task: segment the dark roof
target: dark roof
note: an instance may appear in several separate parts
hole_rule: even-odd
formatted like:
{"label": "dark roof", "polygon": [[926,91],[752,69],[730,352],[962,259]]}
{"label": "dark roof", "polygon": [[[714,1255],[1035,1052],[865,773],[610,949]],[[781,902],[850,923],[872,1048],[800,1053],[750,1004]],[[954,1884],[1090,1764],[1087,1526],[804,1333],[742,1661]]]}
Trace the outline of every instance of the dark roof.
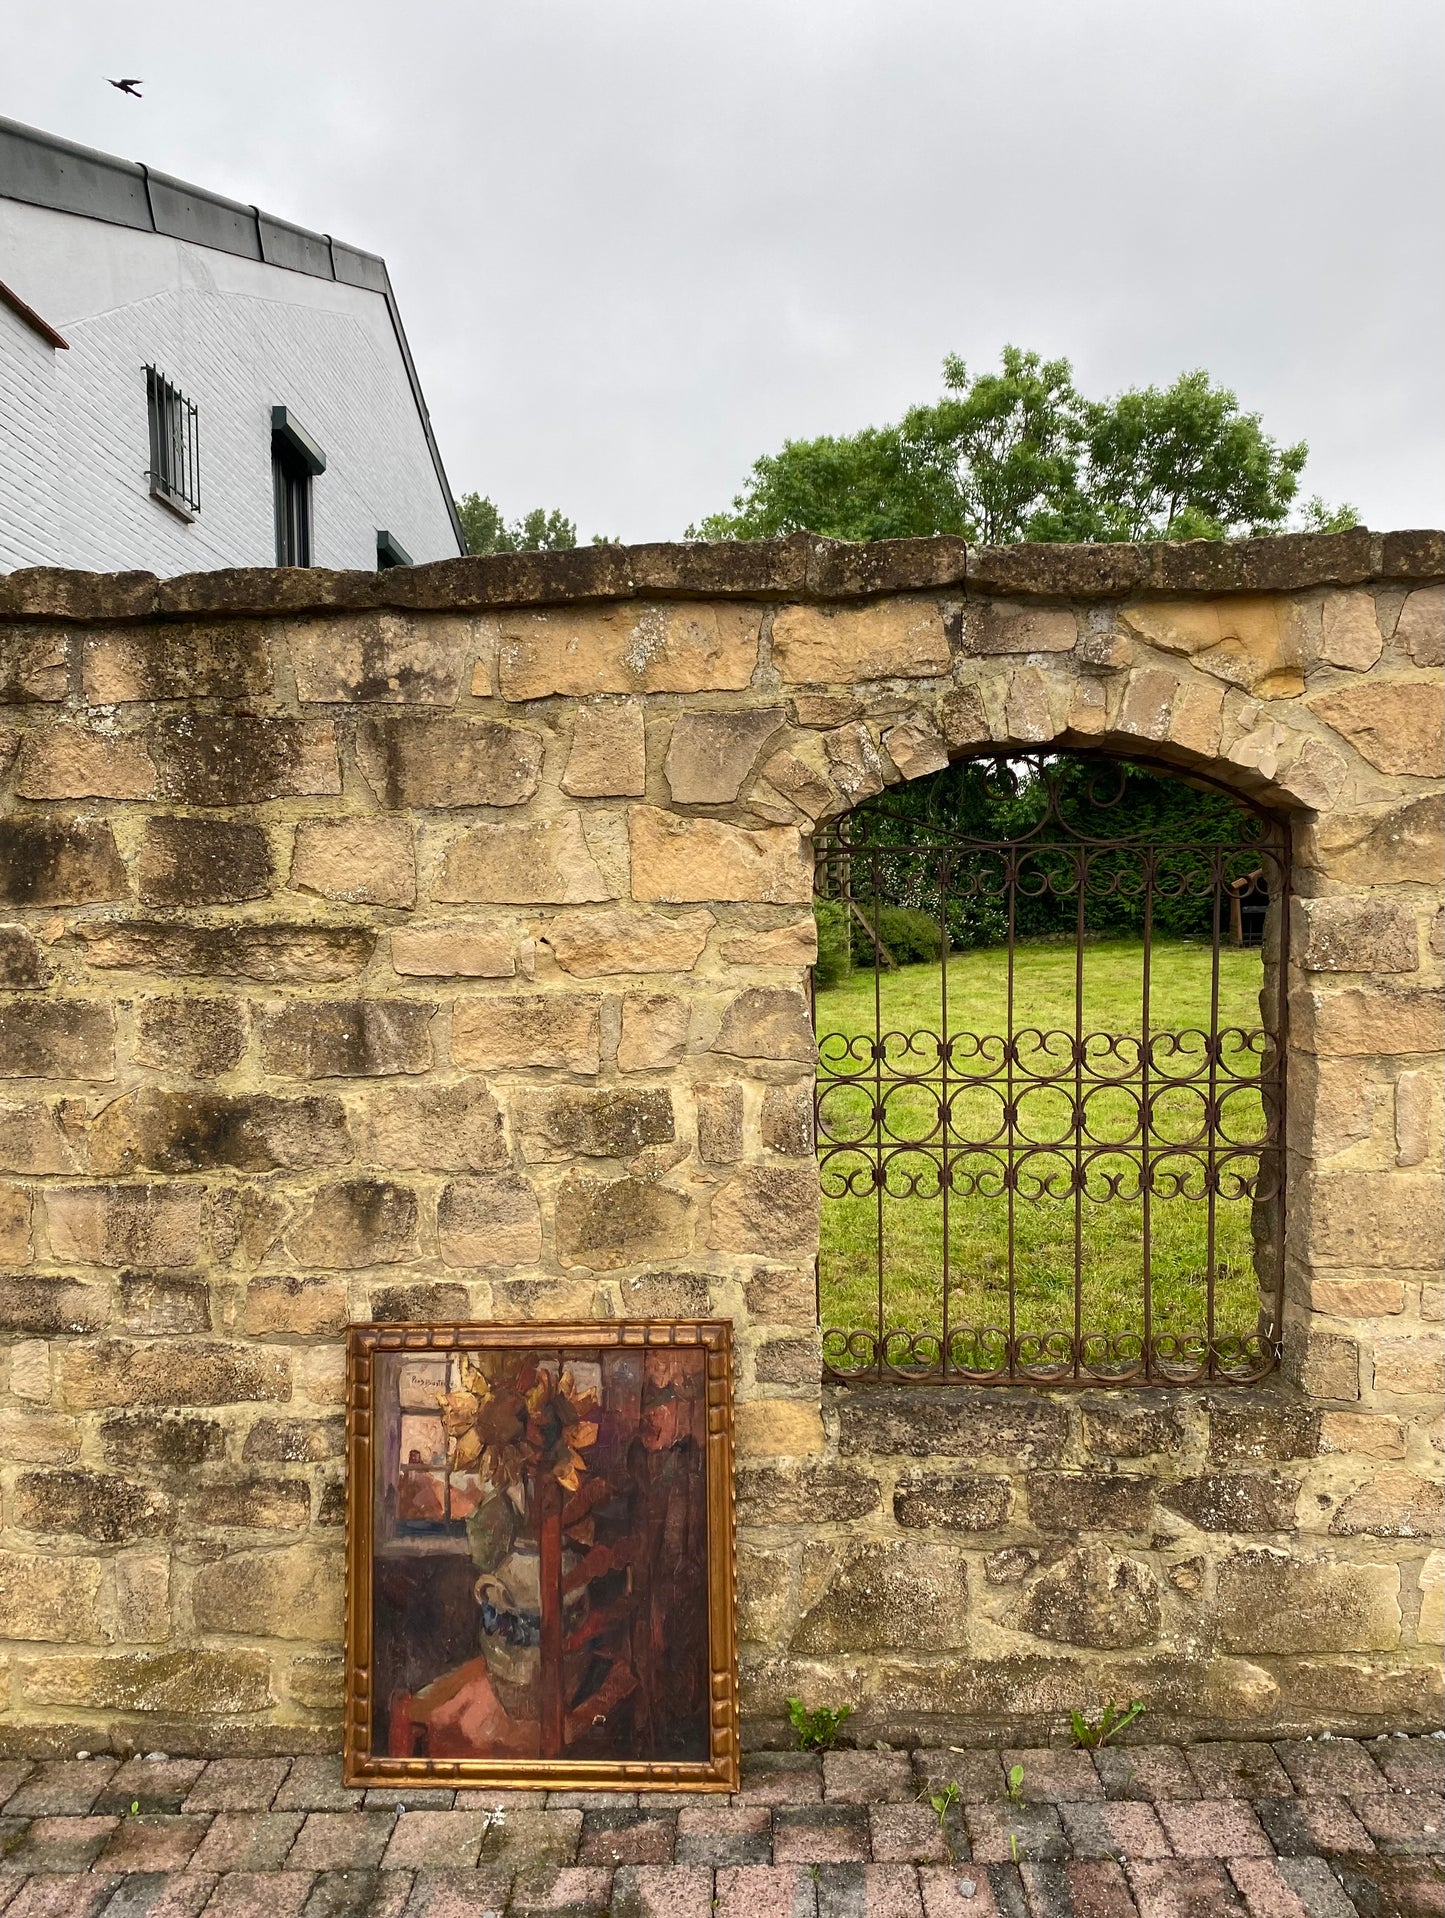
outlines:
{"label": "dark roof", "polygon": [[467,548],[384,260],[374,254],[187,183],[139,163],[116,158],[0,116],[0,197],[163,235],[289,270],[374,291],[385,299],[427,443],[460,549]]}

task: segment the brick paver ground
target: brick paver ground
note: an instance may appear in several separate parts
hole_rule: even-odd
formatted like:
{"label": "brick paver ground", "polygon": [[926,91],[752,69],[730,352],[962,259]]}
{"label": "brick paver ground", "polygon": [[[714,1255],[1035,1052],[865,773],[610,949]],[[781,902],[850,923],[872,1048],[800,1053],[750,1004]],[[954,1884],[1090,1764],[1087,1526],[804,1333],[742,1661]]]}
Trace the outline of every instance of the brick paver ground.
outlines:
{"label": "brick paver ground", "polygon": [[[332,1759],[112,1759],[0,1762],[0,1913],[5,1918],[560,1918],[1216,1918],[1445,1918],[1445,1738],[1119,1746],[1096,1755],[1060,1750],[751,1754],[736,1799],[657,1794],[346,1791]],[[1024,1774],[1011,1799],[1006,1774],[1016,1765]]]}

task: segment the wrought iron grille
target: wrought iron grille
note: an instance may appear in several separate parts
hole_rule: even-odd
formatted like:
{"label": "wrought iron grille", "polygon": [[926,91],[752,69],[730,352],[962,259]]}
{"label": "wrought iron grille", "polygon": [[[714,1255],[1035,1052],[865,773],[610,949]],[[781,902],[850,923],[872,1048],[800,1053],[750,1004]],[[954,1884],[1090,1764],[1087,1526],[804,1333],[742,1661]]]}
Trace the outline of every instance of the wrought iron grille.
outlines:
{"label": "wrought iron grille", "polygon": [[[1282,1153],[1287,827],[1215,790],[1100,756],[1007,757],[946,768],[934,798],[912,788],[861,806],[817,841],[816,893],[825,945],[853,953],[852,978],[814,994],[819,1047],[815,1133],[824,1201],[818,1296],[826,1375],[839,1380],[1158,1384],[1262,1378],[1277,1361],[1283,1285]],[[1140,817],[1139,792],[1172,789],[1170,817]],[[914,951],[915,964],[899,963],[890,940]]]}
{"label": "wrought iron grille", "polygon": [[190,517],[200,513],[198,408],[152,365],[146,366],[150,462],[148,477],[152,493]]}

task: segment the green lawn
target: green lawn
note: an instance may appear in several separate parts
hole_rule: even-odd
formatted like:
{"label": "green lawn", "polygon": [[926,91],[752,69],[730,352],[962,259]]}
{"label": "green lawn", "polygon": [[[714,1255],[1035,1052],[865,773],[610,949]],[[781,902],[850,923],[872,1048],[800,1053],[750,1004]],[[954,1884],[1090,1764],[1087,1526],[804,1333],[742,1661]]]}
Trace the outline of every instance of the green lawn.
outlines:
{"label": "green lawn", "polygon": [[[1074,1103],[1075,955],[1072,943],[1022,943],[1016,952],[1013,1014],[1015,1122],[1006,1121],[1002,1035],[1009,1029],[1005,954],[992,948],[953,955],[946,964],[947,1031],[993,1036],[955,1042],[945,1071],[936,1043],[910,1035],[940,1031],[944,968],[920,963],[877,979],[884,1057],[874,1061],[875,977],[868,970],[817,996],[816,1019],[821,1048],[819,1154],[824,1193],[820,1282],[823,1327],[872,1328],[878,1317],[880,1228],[884,1322],[914,1332],[942,1331],[944,1242],[949,1246],[949,1325],[1010,1329],[1007,1272],[1012,1223],[1016,1332],[1074,1331],[1076,1231],[1083,1274],[1079,1316],[1082,1331],[1113,1334],[1143,1331],[1147,1208],[1152,1330],[1196,1337],[1205,1332],[1210,1210],[1202,1198],[1208,1155],[1220,1171],[1252,1179],[1258,1164],[1248,1148],[1264,1131],[1256,1049],[1241,1036],[1259,1030],[1262,970],[1259,951],[1226,949],[1220,956],[1218,1026],[1230,1029],[1215,1076],[1220,1119],[1210,1146],[1205,1104],[1210,1088],[1176,1083],[1206,1065],[1200,1039],[1159,1040],[1209,1030],[1212,955],[1202,942],[1155,942],[1150,973],[1152,1119],[1147,1144],[1156,1186],[1146,1206],[1139,1190],[1141,1149],[1119,1150],[1141,1127],[1142,944],[1111,938],[1085,946],[1082,1031],[1112,1037],[1087,1047],[1092,1069],[1127,1082],[1117,1086],[1082,1081],[1089,1140],[1081,1155],[1069,1140]],[[1258,1319],[1248,1197],[1219,1196],[1212,1211],[1215,1336],[1250,1334]],[[1009,1196],[1001,1175],[1012,1157],[1020,1187]],[[873,1183],[880,1145],[888,1160],[882,1193]],[[939,1180],[945,1146],[952,1189]],[[837,1074],[863,1074],[868,1083],[841,1083]]]}

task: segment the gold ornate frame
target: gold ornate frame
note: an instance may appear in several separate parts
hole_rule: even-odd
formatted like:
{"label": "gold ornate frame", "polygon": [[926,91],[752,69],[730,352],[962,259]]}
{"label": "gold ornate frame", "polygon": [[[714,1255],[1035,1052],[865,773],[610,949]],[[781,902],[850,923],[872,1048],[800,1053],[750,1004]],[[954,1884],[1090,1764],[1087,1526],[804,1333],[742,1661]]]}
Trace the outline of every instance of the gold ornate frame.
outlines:
{"label": "gold ornate frame", "polygon": [[[729,1792],[739,1789],[733,1453],[734,1447],[732,1328],[728,1321],[655,1320],[433,1326],[368,1324],[350,1327],[347,1346],[347,1550],[344,1781],[350,1787],[460,1787]],[[703,1762],[399,1758],[372,1755],[372,1662],[374,1470],[373,1441],[373,1356],[383,1352],[422,1353],[529,1347],[612,1348],[700,1345],[707,1353],[705,1473],[708,1547],[706,1568],[711,1755]]]}

